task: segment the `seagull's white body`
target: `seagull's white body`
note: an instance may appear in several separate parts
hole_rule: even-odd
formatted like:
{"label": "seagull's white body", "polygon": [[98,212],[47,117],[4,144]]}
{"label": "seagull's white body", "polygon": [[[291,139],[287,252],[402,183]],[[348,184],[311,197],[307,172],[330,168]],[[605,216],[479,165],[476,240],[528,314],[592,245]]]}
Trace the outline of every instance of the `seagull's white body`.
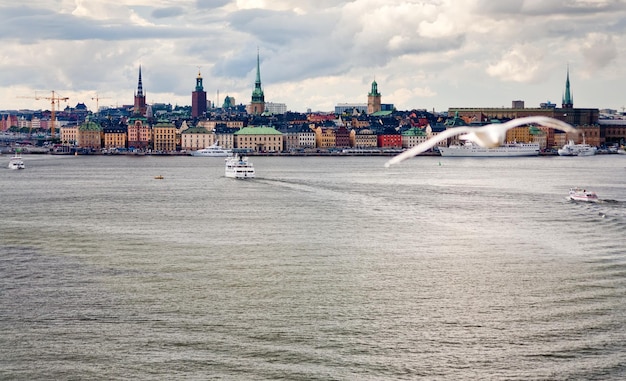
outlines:
{"label": "seagull's white body", "polygon": [[567,132],[578,133],[576,129],[570,125],[562,121],[553,118],[541,116],[532,116],[530,117],[516,118],[505,123],[497,124],[491,124],[479,127],[473,127],[465,126],[450,128],[398,155],[386,162],[384,166],[388,167],[432,148],[440,142],[457,135],[463,134],[460,139],[468,140],[484,148],[492,148],[497,147],[505,143],[507,129],[532,124],[553,128]]}

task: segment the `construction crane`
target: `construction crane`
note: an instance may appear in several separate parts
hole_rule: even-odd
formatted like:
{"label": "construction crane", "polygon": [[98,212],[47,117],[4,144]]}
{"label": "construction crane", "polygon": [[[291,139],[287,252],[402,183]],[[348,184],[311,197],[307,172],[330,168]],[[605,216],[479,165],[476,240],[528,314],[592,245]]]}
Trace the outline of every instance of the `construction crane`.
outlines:
{"label": "construction crane", "polygon": [[67,97],[63,97],[55,93],[55,91],[53,90],[50,97],[44,97],[36,95],[33,97],[20,96],[19,98],[26,98],[33,99],[37,100],[46,99],[51,101],[51,113],[50,124],[51,122],[50,130],[51,138],[55,139],[54,138],[55,134],[56,116],[55,109],[55,105],[60,107],[60,101],[67,101],[70,99]]}
{"label": "construction crane", "polygon": [[97,93],[94,98],[93,96],[91,99],[94,100],[96,100],[96,113],[99,113],[99,100],[102,99],[108,99],[110,98],[100,97],[99,97]]}

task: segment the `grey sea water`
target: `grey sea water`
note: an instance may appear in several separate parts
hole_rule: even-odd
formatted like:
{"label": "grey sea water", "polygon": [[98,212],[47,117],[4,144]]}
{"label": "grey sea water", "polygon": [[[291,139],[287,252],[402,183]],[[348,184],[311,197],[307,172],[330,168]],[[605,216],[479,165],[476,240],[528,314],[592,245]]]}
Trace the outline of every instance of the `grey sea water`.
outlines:
{"label": "grey sea water", "polygon": [[[0,380],[162,380],[166,379],[277,380],[396,380],[400,379],[615,380],[626,378],[626,155],[579,158],[543,157],[530,158],[476,159],[420,157],[385,170],[383,157],[252,157],[258,176],[253,182],[225,179],[220,158],[168,157],[26,156],[26,171],[0,170]],[[567,190],[576,185],[596,191],[603,202],[590,204],[566,201]]]}

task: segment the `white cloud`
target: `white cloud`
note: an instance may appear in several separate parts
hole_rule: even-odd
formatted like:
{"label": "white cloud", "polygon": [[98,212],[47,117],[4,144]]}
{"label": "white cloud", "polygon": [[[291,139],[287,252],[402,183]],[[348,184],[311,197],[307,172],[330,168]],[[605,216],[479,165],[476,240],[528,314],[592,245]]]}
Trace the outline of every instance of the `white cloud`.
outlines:
{"label": "white cloud", "polygon": [[512,81],[525,83],[534,82],[538,79],[541,74],[541,70],[543,57],[542,51],[531,46],[527,45],[520,45],[514,47],[503,55],[498,62],[487,67],[487,73],[491,76],[497,78],[502,81]]}
{"label": "white cloud", "polygon": [[[580,107],[619,107],[626,76],[617,59],[625,55],[626,6],[623,1],[600,0],[514,1],[391,0],[383,2],[372,0],[128,0],[70,0],[21,2],[6,0],[0,6],[3,21],[0,25],[0,82],[0,108],[42,107],[39,103],[17,98],[5,89],[51,89],[72,94],[72,101],[82,101],[95,108],[89,94],[106,94],[113,104],[131,103],[139,63],[143,67],[148,100],[189,105],[198,65],[202,67],[205,89],[213,99],[219,87],[221,95],[234,95],[238,102],[247,103],[253,86],[257,46],[261,53],[261,72],[267,100],[286,102],[291,110],[320,109],[332,110],[336,102],[365,102],[371,80],[376,77],[386,103],[395,103],[400,109],[482,105],[499,104],[511,94],[528,94],[527,105],[559,97],[563,89],[566,64],[573,64],[573,90],[597,103]],[[612,85],[598,92],[601,80]]]}

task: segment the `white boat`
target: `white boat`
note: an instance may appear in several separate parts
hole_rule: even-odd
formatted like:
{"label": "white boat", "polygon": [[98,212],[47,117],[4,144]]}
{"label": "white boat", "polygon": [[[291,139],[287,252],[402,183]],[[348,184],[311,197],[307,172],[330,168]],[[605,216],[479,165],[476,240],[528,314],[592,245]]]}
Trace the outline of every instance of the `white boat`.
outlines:
{"label": "white boat", "polygon": [[597,148],[590,145],[586,143],[583,136],[583,143],[579,144],[576,144],[571,140],[561,148],[557,151],[560,156],[592,156],[596,154]]}
{"label": "white boat", "polygon": [[570,200],[577,201],[594,202],[598,202],[599,200],[595,192],[588,191],[584,189],[576,187],[577,188],[570,188],[568,198]]}
{"label": "white boat", "polygon": [[17,152],[10,160],[8,166],[9,169],[14,169],[18,170],[21,169],[25,169],[25,165],[23,161],[21,156]]}
{"label": "white boat", "polygon": [[232,155],[232,150],[223,148],[224,147],[219,146],[217,140],[214,144],[203,149],[192,151],[191,154],[192,156],[213,157],[226,157]]}
{"label": "white boat", "polygon": [[244,179],[249,179],[255,177],[255,170],[253,164],[249,162],[248,157],[241,155],[236,155],[234,156],[230,156],[225,159],[225,176],[229,178]]}
{"label": "white boat", "polygon": [[439,147],[440,156],[455,157],[510,157],[533,156],[539,156],[540,147],[538,143],[507,143],[498,147],[492,148],[484,148],[466,141],[466,144],[458,145],[452,145],[448,147]]}

